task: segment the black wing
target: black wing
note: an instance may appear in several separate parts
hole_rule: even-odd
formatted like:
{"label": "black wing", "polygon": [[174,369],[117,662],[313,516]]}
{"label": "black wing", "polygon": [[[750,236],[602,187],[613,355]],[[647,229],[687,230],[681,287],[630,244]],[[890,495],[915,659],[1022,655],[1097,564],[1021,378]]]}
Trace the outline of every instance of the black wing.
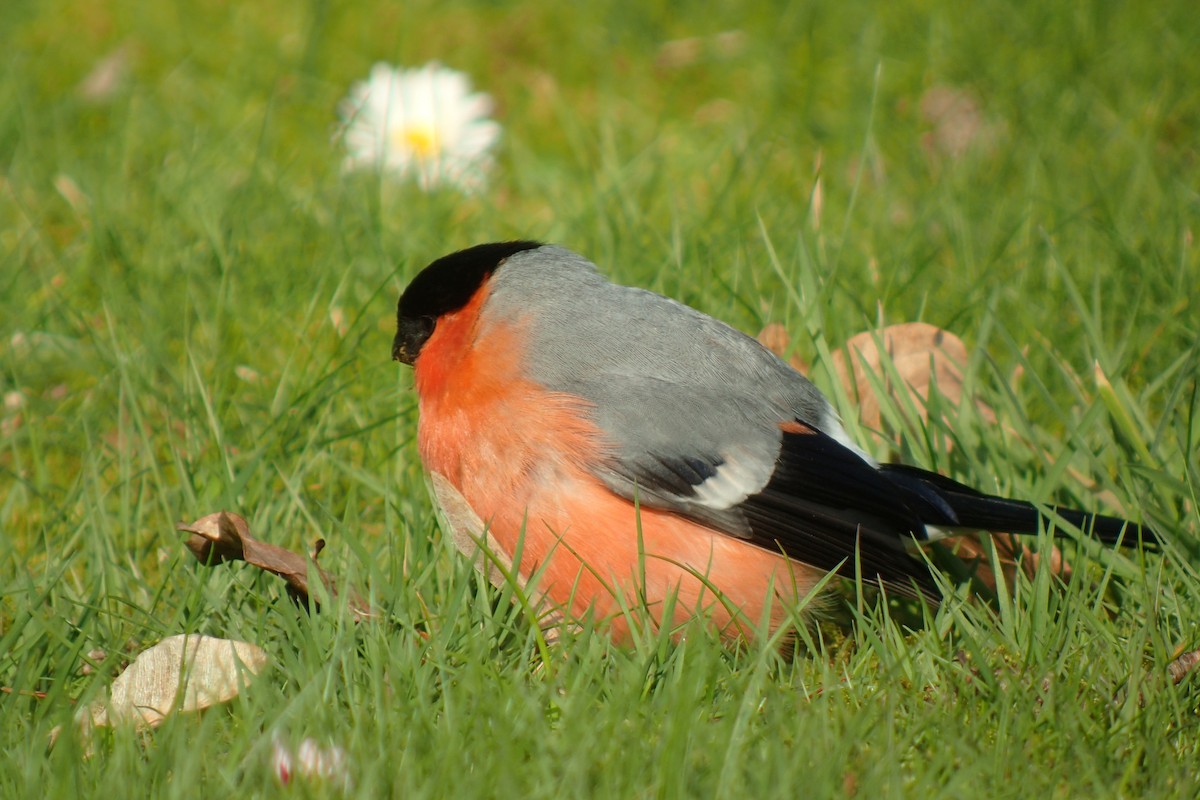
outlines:
{"label": "black wing", "polygon": [[[783,552],[799,562],[853,576],[857,560],[865,579],[876,579],[900,593],[911,596],[921,594],[935,600],[938,596],[936,586],[925,564],[911,554],[913,539],[925,539],[925,526],[908,493],[886,478],[877,468],[820,430],[798,423],[785,430],[775,470],[768,484],[738,507],[749,524],[751,541],[762,547]],[[953,511],[940,506],[935,497],[917,498],[936,512],[941,522]]]}

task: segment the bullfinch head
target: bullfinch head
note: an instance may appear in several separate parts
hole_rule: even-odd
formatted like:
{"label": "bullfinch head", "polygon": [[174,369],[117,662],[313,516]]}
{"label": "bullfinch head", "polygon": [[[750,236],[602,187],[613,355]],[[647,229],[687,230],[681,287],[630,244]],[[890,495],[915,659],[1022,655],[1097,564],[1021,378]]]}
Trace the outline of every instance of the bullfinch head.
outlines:
{"label": "bullfinch head", "polygon": [[970,529],[1033,534],[1053,517],[1108,543],[1154,542],[1152,530],[1116,518],[987,495],[941,475],[910,466],[877,463],[850,439],[828,401],[812,383],[752,338],[692,308],[651,292],[612,284],[585,258],[560,247],[517,241],[479,245],[436,260],[416,276],[399,299],[393,358],[414,367],[419,406],[418,448],[455,545],[489,569],[491,578],[532,582],[540,607],[558,617],[590,614],[607,621],[618,636],[627,629],[621,610],[642,603],[658,624],[675,624],[702,613],[730,637],[749,636],[765,618],[773,629],[796,617],[788,608],[834,572],[876,582],[898,593],[937,602],[938,589],[924,562],[912,556],[912,544]]}
{"label": "bullfinch head", "polygon": [[462,309],[481,288],[505,259],[518,252],[538,248],[539,243],[525,241],[486,244],[454,253],[437,260],[417,276],[406,289],[398,304],[398,324],[392,352],[393,359],[412,366],[422,346],[433,332],[439,317]]}

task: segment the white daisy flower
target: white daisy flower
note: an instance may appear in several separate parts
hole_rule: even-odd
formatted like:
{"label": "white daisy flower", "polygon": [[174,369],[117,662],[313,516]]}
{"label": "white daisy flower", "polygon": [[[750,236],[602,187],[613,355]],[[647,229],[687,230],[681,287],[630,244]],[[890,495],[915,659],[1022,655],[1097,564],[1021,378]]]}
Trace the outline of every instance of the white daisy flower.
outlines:
{"label": "white daisy flower", "polygon": [[494,103],[487,93],[472,93],[469,79],[465,74],[432,62],[416,69],[400,69],[377,62],[366,81],[355,84],[338,108],[343,124],[341,134],[348,152],[343,169],[378,168],[401,177],[415,176],[421,188],[427,190],[444,182],[469,192],[481,189],[493,162],[490,152],[502,133],[499,124],[489,118]]}

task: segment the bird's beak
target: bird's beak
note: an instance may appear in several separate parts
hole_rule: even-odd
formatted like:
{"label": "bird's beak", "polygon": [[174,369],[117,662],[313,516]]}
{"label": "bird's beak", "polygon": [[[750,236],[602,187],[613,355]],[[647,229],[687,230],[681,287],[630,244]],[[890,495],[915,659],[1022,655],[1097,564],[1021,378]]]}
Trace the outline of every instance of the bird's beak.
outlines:
{"label": "bird's beak", "polygon": [[392,359],[410,366],[412,366],[415,360],[409,354],[405,343],[399,335],[394,339],[392,351]]}
{"label": "bird's beak", "polygon": [[420,354],[425,343],[430,337],[436,325],[436,321],[430,318],[403,318],[398,320],[397,331],[393,341],[392,354],[393,359],[413,367],[416,360]]}

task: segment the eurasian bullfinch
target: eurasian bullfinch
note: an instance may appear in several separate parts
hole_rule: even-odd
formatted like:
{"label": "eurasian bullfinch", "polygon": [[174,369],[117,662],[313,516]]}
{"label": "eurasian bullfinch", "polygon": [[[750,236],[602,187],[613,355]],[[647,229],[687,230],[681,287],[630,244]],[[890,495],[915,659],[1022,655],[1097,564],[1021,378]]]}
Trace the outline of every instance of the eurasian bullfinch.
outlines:
{"label": "eurasian bullfinch", "polygon": [[[400,296],[392,358],[414,367],[419,406],[418,449],[458,547],[478,559],[480,544],[522,581],[531,581],[540,604],[575,618],[591,613],[621,635],[626,631],[623,610],[643,604],[659,624],[675,624],[705,612],[726,636],[747,636],[766,620],[772,629],[789,621],[788,604],[807,595],[830,571],[862,577],[905,595],[938,599],[937,585],[911,546],[941,534],[975,530],[1033,533],[1048,519],[1030,503],[986,495],[941,475],[910,466],[878,463],[850,440],[828,401],[812,383],[752,338],[705,314],[655,293],[609,283],[587,259],[561,247],[516,241],[479,245],[436,260],[416,276]],[[1154,542],[1150,529],[1120,519],[1055,507],[1052,515],[1106,543]]]}

